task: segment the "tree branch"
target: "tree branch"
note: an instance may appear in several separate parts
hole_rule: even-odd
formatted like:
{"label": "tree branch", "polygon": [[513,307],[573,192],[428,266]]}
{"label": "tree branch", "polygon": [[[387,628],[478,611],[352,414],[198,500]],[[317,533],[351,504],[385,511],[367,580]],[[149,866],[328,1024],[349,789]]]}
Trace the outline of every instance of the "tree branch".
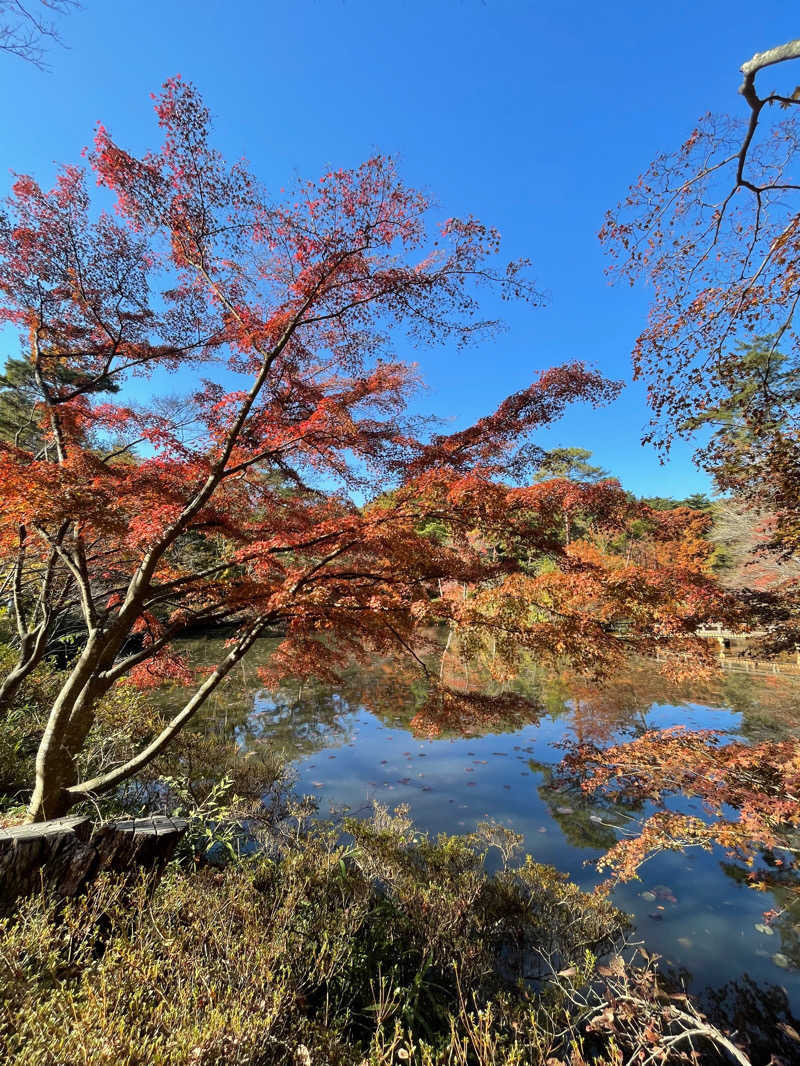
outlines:
{"label": "tree branch", "polygon": [[110,771],[70,787],[66,791],[74,798],[84,798],[90,795],[106,792],[128,779],[154,759],[193,716],[230,671],[241,659],[276,616],[273,611],[259,617],[238,641],[232,650],[198,689],[184,707],[154,739],[132,759]]}

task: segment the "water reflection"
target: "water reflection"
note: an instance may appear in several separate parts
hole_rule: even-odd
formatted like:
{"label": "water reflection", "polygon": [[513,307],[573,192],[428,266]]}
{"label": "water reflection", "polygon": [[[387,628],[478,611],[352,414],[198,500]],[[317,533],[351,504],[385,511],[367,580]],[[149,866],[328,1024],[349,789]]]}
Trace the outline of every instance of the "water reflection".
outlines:
{"label": "water reflection", "polygon": [[[257,672],[277,642],[266,639],[212,695],[203,717],[203,729],[241,738],[243,744],[268,737],[294,758],[347,740],[344,718],[353,711],[367,711],[387,726],[403,726],[416,736],[432,739],[508,733],[539,722],[544,717],[563,721],[568,738],[577,742],[603,745],[661,727],[677,708],[690,712],[679,719],[690,726],[696,714],[717,710],[729,716],[713,723],[751,740],[777,739],[798,733],[798,681],[787,677],[757,677],[734,673],[688,682],[673,682],[660,674],[655,663],[639,661],[601,682],[568,671],[556,672],[529,661],[517,677],[499,682],[485,662],[468,660],[453,646],[445,650],[430,640],[425,658],[430,669],[429,681],[407,657],[385,658],[353,669],[335,689],[310,679],[289,681],[276,690],[264,691]],[[212,666],[220,656],[223,642],[214,639],[185,642],[185,654],[198,667]],[[173,689],[160,695],[166,710],[182,699],[182,691]]]}
{"label": "water reflection", "polygon": [[552,765],[529,759],[528,766],[541,778],[536,790],[548,810],[551,818],[559,827],[566,841],[575,849],[591,849],[603,852],[608,850],[618,841],[618,830],[623,828],[628,820],[620,807],[608,803],[602,804],[602,797],[588,796],[577,790],[564,791],[554,779]]}
{"label": "water reflection", "polygon": [[[363,807],[376,800],[391,806],[407,802],[419,827],[432,832],[467,832],[487,816],[524,834],[525,846],[538,861],[553,863],[587,888],[601,880],[591,863],[612,845],[630,818],[645,815],[647,810],[622,809],[574,790],[562,791],[552,777],[565,743],[577,741],[602,745],[674,724],[723,730],[758,741],[796,733],[799,684],[793,679],[732,674],[705,681],[680,684],[664,680],[653,663],[633,663],[602,685],[568,672],[547,671],[531,662],[517,678],[495,677],[491,655],[469,659],[433,639],[424,653],[429,678],[405,659],[383,659],[354,669],[335,687],[308,680],[287,682],[275,691],[264,691],[256,671],[272,650],[267,641],[216,694],[196,728],[222,738],[234,738],[242,750],[277,749],[295,764],[300,790],[318,795],[322,810]],[[800,1009],[800,922],[787,908],[790,892],[776,869],[767,893],[752,891],[745,871],[718,849],[711,853],[663,854],[646,863],[641,880],[616,889],[616,903],[634,915],[640,935],[670,964],[691,974],[692,988],[720,987],[733,979],[780,983],[795,1010]],[[209,665],[218,659],[222,642],[202,641],[189,649],[195,663]],[[764,922],[763,912],[771,907],[780,913],[771,926]],[[172,690],[160,698],[176,703],[184,694]]]}
{"label": "water reflection", "polygon": [[[770,910],[776,912],[769,922],[762,921],[755,923],[754,928],[761,938],[761,946],[755,952],[760,956],[769,958],[781,969],[800,969],[800,916],[797,912],[798,891],[800,880],[796,872],[784,872],[776,864],[776,859],[769,851],[762,851],[761,860],[766,869],[759,873],[759,893],[764,901],[764,911],[768,905],[766,901],[771,899]],[[749,885],[750,872],[731,862],[723,861],[720,865],[723,872],[738,884]]]}
{"label": "water reflection", "polygon": [[740,1034],[753,1066],[767,1066],[771,1063],[796,1063],[800,1054],[800,1020],[793,1014],[786,989],[776,984],[759,985],[746,975],[738,980],[726,982],[721,988],[709,991],[704,997],[704,1006],[712,1022],[724,1030]]}

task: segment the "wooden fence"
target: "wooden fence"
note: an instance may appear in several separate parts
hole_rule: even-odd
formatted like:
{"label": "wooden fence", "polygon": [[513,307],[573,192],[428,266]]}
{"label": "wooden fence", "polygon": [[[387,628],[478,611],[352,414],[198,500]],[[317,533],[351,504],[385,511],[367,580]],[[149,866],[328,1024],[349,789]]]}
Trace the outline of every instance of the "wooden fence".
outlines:
{"label": "wooden fence", "polygon": [[[729,672],[747,673],[753,676],[786,676],[800,678],[800,663],[795,663],[783,661],[759,660],[742,656],[732,656],[722,652],[720,656],[720,665],[723,670]],[[668,661],[669,657],[661,652],[654,655],[655,661],[663,662]]]}
{"label": "wooden fence", "polygon": [[723,654],[720,657],[722,668],[727,671],[749,673],[757,676],[774,675],[794,676],[800,678],[800,665],[794,663],[752,659],[745,657],[733,657]]}

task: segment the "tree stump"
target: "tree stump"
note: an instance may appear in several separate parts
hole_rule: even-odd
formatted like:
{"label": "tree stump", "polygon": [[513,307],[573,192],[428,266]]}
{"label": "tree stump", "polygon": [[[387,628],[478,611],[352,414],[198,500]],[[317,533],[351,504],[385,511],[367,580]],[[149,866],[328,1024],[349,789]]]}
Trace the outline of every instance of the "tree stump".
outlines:
{"label": "tree stump", "polygon": [[176,845],[186,831],[187,821],[161,816],[121,820],[94,827],[87,817],[69,817],[7,829],[0,829],[0,915],[9,914],[20,897],[44,889],[61,898],[73,897],[82,891],[100,872],[111,871],[121,874],[133,874],[139,871],[153,871],[157,877],[174,853]]}

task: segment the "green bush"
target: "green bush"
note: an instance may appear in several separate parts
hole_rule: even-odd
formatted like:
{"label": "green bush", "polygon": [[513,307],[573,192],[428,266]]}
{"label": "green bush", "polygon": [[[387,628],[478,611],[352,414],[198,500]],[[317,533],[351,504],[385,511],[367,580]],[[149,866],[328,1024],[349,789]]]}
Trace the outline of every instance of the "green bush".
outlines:
{"label": "green bush", "polygon": [[[36,751],[52,699],[58,689],[59,674],[43,663],[23,683],[9,712],[0,718],[0,812],[25,805],[33,783]],[[9,644],[0,643],[0,678],[5,677],[15,663],[16,657]]]}

